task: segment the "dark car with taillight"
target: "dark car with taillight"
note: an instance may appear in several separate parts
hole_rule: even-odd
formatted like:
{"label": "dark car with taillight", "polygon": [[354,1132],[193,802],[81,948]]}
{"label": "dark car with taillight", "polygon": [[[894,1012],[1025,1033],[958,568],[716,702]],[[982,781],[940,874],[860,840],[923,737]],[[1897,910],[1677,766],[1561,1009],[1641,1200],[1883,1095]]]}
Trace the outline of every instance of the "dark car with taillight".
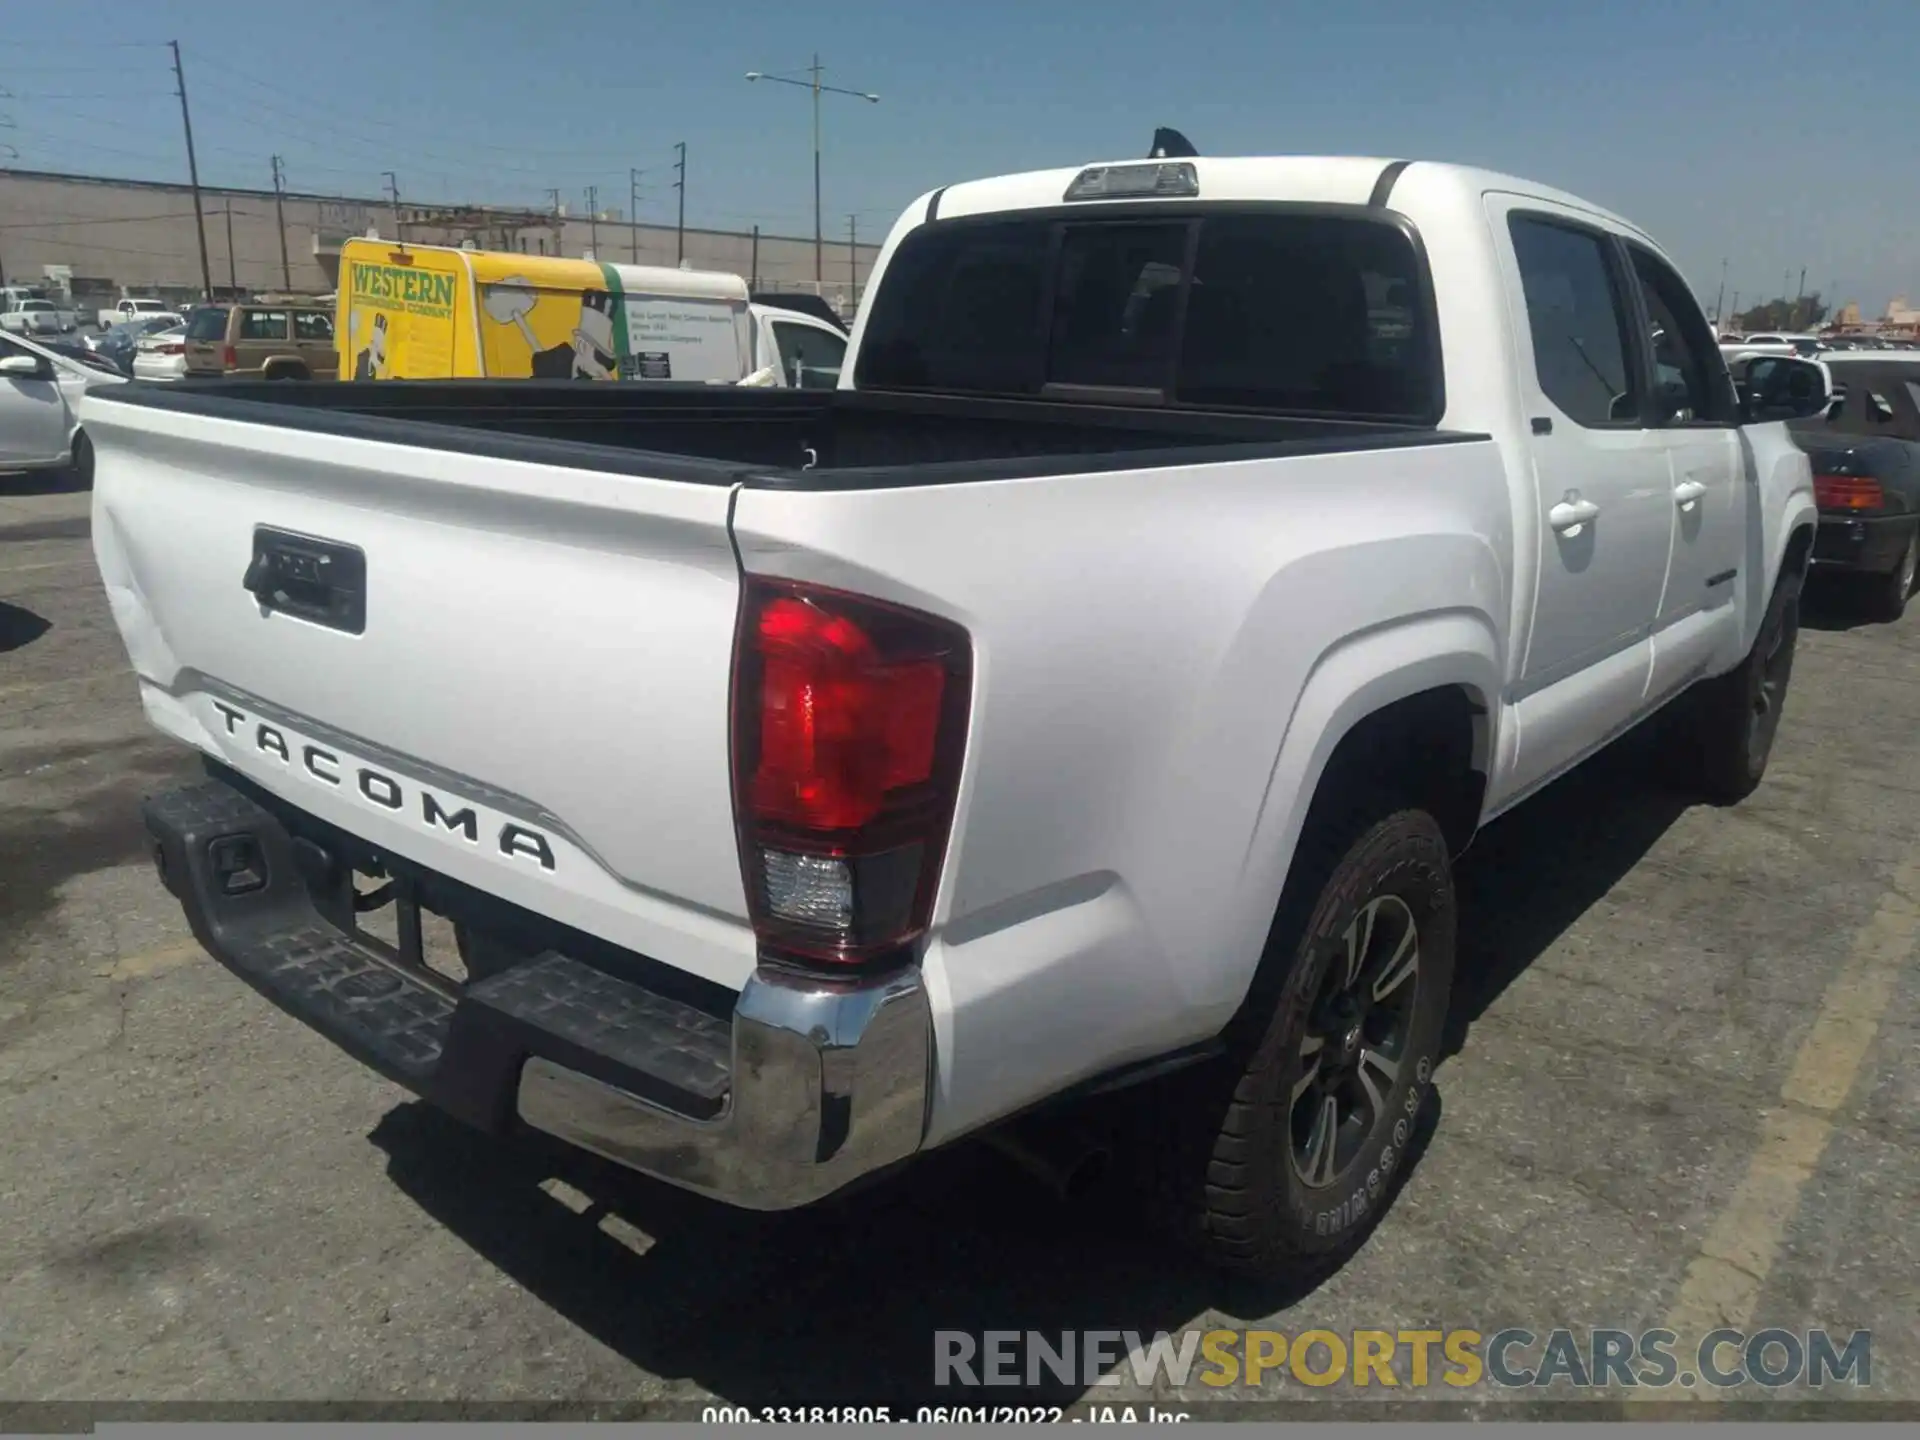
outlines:
{"label": "dark car with taillight", "polygon": [[1898,357],[1882,352],[1841,353],[1825,357],[1832,379],[1832,399],[1822,416],[1792,424],[1794,438],[1811,460],[1820,521],[1812,559],[1819,568],[1850,572],[1869,582],[1872,605],[1886,619],[1898,618],[1912,592],[1920,556],[1920,357]]}

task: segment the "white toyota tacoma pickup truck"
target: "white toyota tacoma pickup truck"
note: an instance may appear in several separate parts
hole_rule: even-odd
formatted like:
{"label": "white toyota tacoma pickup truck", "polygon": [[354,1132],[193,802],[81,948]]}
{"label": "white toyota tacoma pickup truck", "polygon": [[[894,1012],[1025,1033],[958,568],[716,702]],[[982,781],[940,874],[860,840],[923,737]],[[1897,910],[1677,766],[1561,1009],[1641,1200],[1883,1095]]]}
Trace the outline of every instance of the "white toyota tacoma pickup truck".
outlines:
{"label": "white toyota tacoma pickup truck", "polygon": [[[928,193],[891,230],[835,391],[468,381],[290,387],[241,381],[90,392],[96,557],[152,723],[205,753],[209,779],[146,802],[158,869],[208,950],[250,985],[381,1072],[480,1127],[541,1131],[671,1182],[752,1208],[804,1205],[972,1132],[1052,1124],[1048,1104],[1135,1084],[1151,1190],[1212,1260],[1268,1273],[1322,1265],[1359,1242],[1392,1192],[1437,1061],[1456,955],[1451,863],[1480,827],[1659,709],[1677,727],[1703,793],[1732,803],[1760,782],[1782,709],[1816,512],[1807,461],[1778,422],[1823,408],[1819,367],[1768,357],[1736,388],[1687,284],[1642,230],[1571,195],[1471,168],[1369,159],[1185,157],[1002,176]],[[457,926],[460,963],[436,962],[421,942],[423,910]],[[386,901],[398,910],[389,941],[361,926]]]}

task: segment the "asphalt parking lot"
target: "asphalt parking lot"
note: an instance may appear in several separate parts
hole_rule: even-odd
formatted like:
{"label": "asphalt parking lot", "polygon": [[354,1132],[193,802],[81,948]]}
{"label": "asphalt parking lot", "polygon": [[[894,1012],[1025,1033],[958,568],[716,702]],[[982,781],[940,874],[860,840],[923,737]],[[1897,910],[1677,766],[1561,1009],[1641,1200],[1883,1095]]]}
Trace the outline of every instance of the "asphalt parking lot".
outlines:
{"label": "asphalt parking lot", "polygon": [[[1306,1296],[1253,1293],[1169,1261],[1113,1199],[1063,1208],[989,1151],[963,1147],[835,1208],[776,1218],[738,1215],[648,1182],[483,1141],[424,1108],[252,994],[198,950],[147,863],[136,811],[141,794],[195,773],[192,757],[148,730],[90,558],[86,494],[0,476],[0,1344],[0,1396],[8,1400],[397,1400],[896,1404],[939,1398],[930,1389],[934,1330],[1385,1329],[1589,1326],[1873,1330],[1872,1387],[1828,1389],[1820,1403],[1920,1398],[1920,608],[1895,626],[1855,623],[1836,597],[1816,592],[1770,777],[1745,806],[1718,812],[1645,780],[1645,744],[1619,746],[1484,834],[1461,868],[1463,987],[1426,1155],[1358,1259]],[[1537,1397],[1484,1385],[1443,1397],[1494,1406]],[[1356,1392],[1294,1387],[1294,1397],[1327,1402]],[[1218,1398],[1196,1385],[1161,1402]],[[1053,1389],[1055,1404],[1107,1398]]]}

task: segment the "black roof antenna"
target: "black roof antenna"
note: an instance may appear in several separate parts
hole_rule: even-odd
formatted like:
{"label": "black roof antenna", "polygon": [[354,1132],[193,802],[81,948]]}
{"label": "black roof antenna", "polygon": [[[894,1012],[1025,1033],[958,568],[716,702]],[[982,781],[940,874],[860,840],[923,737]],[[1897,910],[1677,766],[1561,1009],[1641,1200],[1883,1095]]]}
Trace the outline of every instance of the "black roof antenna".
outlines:
{"label": "black roof antenna", "polygon": [[1153,159],[1197,157],[1199,153],[1190,141],[1177,130],[1167,127],[1158,127],[1155,132],[1149,158]]}

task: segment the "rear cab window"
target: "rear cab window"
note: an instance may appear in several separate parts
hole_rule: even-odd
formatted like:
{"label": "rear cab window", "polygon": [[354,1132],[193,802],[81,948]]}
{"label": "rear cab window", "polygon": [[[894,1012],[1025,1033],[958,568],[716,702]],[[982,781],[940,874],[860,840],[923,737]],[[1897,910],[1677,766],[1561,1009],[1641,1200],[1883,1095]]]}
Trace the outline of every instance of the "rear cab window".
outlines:
{"label": "rear cab window", "polygon": [[1416,238],[1398,217],[1354,207],[1179,207],[1158,202],[1126,215],[1044,211],[1024,216],[935,222],[903,239],[879,284],[856,365],[858,388],[931,390],[1055,399],[1116,400],[1418,424],[1436,424],[1444,408],[1440,354],[1425,263]]}

